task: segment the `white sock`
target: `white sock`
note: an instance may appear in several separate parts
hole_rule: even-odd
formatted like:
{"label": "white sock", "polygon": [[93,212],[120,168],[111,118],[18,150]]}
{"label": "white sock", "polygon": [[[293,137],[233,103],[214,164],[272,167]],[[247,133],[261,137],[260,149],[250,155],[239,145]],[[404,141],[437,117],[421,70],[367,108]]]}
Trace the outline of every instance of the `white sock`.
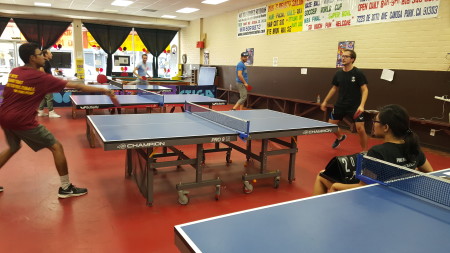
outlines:
{"label": "white sock", "polygon": [[61,176],[60,175],[61,187],[64,191],[65,190],[69,187],[71,183],[70,184],[69,175],[68,173],[67,175]]}

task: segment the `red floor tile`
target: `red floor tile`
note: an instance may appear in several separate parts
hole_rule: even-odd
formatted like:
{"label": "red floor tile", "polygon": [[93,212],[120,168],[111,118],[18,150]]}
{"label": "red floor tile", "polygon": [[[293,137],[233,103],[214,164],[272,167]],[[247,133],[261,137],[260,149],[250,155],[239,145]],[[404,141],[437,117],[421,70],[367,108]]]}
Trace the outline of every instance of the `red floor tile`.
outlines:
{"label": "red floor tile", "polygon": [[[194,169],[185,165],[179,172],[174,168],[160,169],[155,179],[155,201],[153,207],[147,207],[133,180],[124,176],[125,151],[104,151],[100,148],[90,149],[85,136],[85,117],[73,119],[69,108],[56,109],[63,117],[59,119],[40,118],[40,120],[56,137],[64,146],[68,160],[71,180],[75,184],[89,189],[89,195],[77,198],[58,200],[57,195],[59,180],[50,152],[46,150],[35,153],[25,145],[0,172],[0,184],[6,188],[0,195],[0,252],[177,252],[174,242],[173,226],[179,224],[218,215],[310,196],[315,176],[328,162],[334,156],[354,153],[359,151],[358,137],[353,134],[336,150],[330,148],[334,135],[303,136],[298,138],[299,148],[296,166],[296,180],[291,185],[287,180],[288,155],[283,155],[270,158],[268,168],[282,170],[282,179],[279,189],[272,189],[272,180],[260,180],[256,182],[254,192],[250,194],[243,194],[240,178],[247,171],[257,170],[259,163],[255,162],[244,168],[245,157],[233,150],[232,155],[233,164],[226,166],[224,153],[208,154],[205,169],[205,178],[219,177],[223,180],[222,193],[219,201],[214,201],[214,186],[191,190],[189,205],[181,206],[177,202],[176,184],[181,181],[185,182],[194,179]],[[437,170],[450,167],[450,156],[426,152],[427,156],[433,166]],[[6,148],[6,143],[2,134],[0,138],[0,149]],[[195,152],[194,146],[188,146],[186,153]],[[370,139],[370,145],[377,144],[378,140]]]}

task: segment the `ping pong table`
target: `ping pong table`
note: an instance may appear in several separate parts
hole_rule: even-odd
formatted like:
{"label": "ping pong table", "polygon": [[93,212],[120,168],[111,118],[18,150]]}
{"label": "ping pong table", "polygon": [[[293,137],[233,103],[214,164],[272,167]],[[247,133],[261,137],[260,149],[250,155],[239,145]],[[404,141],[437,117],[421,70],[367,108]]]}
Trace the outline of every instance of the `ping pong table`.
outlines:
{"label": "ping pong table", "polygon": [[[170,92],[173,90],[171,89],[163,86],[157,85],[124,85],[120,82],[112,80],[107,84],[87,84],[87,86],[93,87],[113,90],[118,92],[118,93],[123,95],[127,92],[148,91],[160,93]],[[64,88],[63,90],[66,94],[67,92],[76,93],[88,94],[92,95],[99,94],[101,93],[84,92],[77,89],[71,88]]]}
{"label": "ping pong table", "polygon": [[[205,180],[202,174],[202,164],[205,159],[205,153],[218,152],[226,152],[226,164],[230,163],[231,150],[234,149],[245,154],[247,159],[252,158],[260,162],[259,173],[243,175],[244,193],[250,193],[253,189],[251,179],[274,178],[274,188],[278,188],[281,174],[280,170],[267,170],[267,163],[270,156],[285,154],[289,154],[288,181],[292,182],[295,178],[295,159],[297,151],[297,136],[302,135],[330,133],[338,130],[336,125],[270,110],[252,110],[217,112],[188,102],[184,113],[163,114],[91,115],[87,117],[88,123],[95,132],[105,150],[126,150],[126,161],[125,172],[126,176],[134,175],[139,189],[146,199],[149,206],[153,204],[153,171],[159,168],[172,166],[191,165],[195,170],[195,182],[180,183],[176,185],[179,197],[178,202],[186,205],[189,201],[186,189],[207,186],[216,186],[216,200],[220,195],[221,178]],[[181,149],[184,145],[197,144],[195,157],[191,158],[185,155]],[[257,153],[253,152],[251,144],[252,140],[262,140],[261,151]],[[238,141],[238,137],[247,141],[246,149],[230,142]],[[268,150],[269,141],[279,144],[282,148],[275,150]],[[157,161],[161,157],[176,157],[175,161]],[[204,149],[204,143],[215,143],[214,148]],[[290,137],[290,142],[279,138]],[[156,153],[156,149],[162,147],[161,153]]]}
{"label": "ping pong table", "polygon": [[[207,105],[210,109],[214,105],[224,105],[228,102],[224,100],[195,94],[170,94],[164,95],[148,92],[144,92],[138,95],[116,95],[117,98],[121,106],[118,108],[134,108],[136,113],[138,108],[146,108],[147,112],[150,113],[152,108],[159,108],[161,112],[166,112],[166,108],[172,107],[170,113],[174,112],[175,108],[179,107],[184,111],[183,107],[186,101],[202,105]],[[104,109],[117,108],[112,102],[109,96],[103,95],[72,95],[70,98],[72,102],[72,111],[78,110],[82,109],[86,111],[86,115],[92,115],[95,108],[96,109]],[[95,139],[93,135],[93,132],[88,123],[86,133],[91,147],[95,147]]]}
{"label": "ping pong table", "polygon": [[[415,252],[419,253],[428,252],[449,252],[450,246],[450,209],[448,205],[450,198],[449,194],[450,180],[444,185],[446,191],[439,187],[446,200],[446,205],[439,204],[391,187],[375,184],[349,190],[281,203],[210,218],[174,226],[175,242],[180,252],[256,252],[260,253],[271,252],[368,252]],[[450,175],[450,169],[433,173],[435,176]]]}

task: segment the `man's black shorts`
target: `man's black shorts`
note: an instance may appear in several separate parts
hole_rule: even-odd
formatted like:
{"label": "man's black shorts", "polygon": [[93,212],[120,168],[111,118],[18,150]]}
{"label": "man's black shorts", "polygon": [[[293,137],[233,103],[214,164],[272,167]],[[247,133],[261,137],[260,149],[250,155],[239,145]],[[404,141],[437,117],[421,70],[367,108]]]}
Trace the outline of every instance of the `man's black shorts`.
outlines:
{"label": "man's black shorts", "polygon": [[330,117],[330,119],[335,120],[342,120],[345,116],[349,116],[355,122],[364,122],[364,116],[362,112],[355,120],[353,117],[355,113],[357,110],[357,108],[351,108],[337,107],[335,106],[331,112]]}

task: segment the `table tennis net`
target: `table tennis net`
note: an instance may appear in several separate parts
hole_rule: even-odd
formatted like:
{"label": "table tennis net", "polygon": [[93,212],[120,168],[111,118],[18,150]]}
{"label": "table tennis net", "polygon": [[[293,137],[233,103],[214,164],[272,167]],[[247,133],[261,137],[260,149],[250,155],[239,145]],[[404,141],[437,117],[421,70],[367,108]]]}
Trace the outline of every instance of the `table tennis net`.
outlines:
{"label": "table tennis net", "polygon": [[185,102],[185,111],[190,113],[196,116],[213,122],[227,127],[235,130],[240,133],[247,134],[248,136],[249,130],[249,126],[250,122],[239,118],[228,115],[224,113],[212,110],[203,106],[188,102]]}
{"label": "table tennis net", "polygon": [[356,177],[366,183],[376,183],[395,188],[400,190],[432,201],[446,206],[450,207],[450,182],[441,178],[387,162],[374,158],[360,155],[358,157]]}
{"label": "table tennis net", "polygon": [[160,106],[164,105],[164,95],[163,95],[156,93],[148,91],[142,90],[138,90],[137,95],[138,95],[145,98],[158,103]]}
{"label": "table tennis net", "polygon": [[113,85],[121,89],[123,89],[123,85],[122,82],[118,82],[118,81],[111,80],[109,83],[111,85]]}

